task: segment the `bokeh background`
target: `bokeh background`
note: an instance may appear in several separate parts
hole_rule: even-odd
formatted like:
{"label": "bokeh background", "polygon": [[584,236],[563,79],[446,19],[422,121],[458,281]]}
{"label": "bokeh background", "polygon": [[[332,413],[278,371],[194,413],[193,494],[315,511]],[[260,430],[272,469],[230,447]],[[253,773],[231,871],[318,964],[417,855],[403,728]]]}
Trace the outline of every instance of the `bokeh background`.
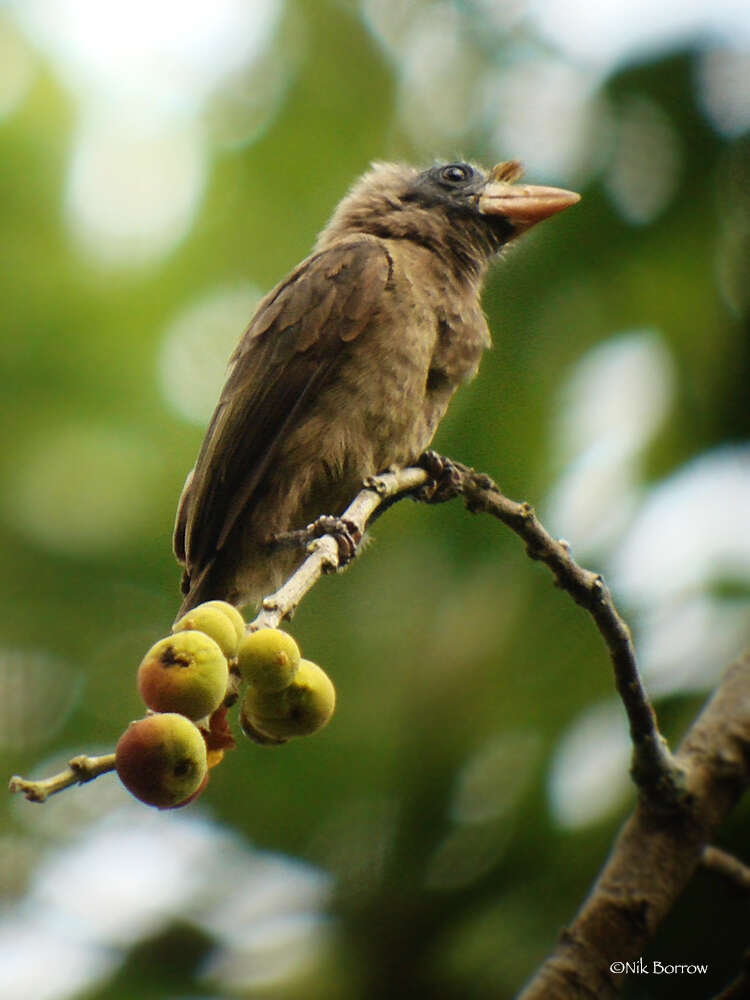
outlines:
{"label": "bokeh background", "polygon": [[[178,600],[178,573],[169,548],[174,506],[222,382],[226,360],[258,298],[304,256],[339,198],[372,159],[523,159],[529,179],[582,190],[582,204],[531,233],[490,275],[484,299],[496,342],[474,384],[459,393],[435,443],[439,449],[495,476],[510,496],[531,501],[586,565],[604,572],[634,628],[643,670],[668,736],[677,739],[750,632],[750,420],[750,7],[737,0],[575,0],[362,0],[8,0],[0,5],[0,355],[3,417],[0,432],[0,752],[2,774],[49,775],[75,752],[105,752],[141,710],[134,671],[145,649],[168,630]],[[626,727],[602,644],[590,623],[506,530],[451,503],[434,509],[401,503],[376,525],[374,544],[345,575],[325,579],[305,601],[292,625],[303,651],[336,679],[340,707],[326,732],[272,751],[241,742],[214,773],[206,794],[185,812],[159,814],[133,801],[112,774],[36,807],[21,799],[0,801],[0,992],[6,1000],[256,998],[511,997],[539,963],[584,895],[631,803]],[[708,975],[632,979],[628,997],[707,997],[736,972],[745,945],[746,903],[729,887],[699,874],[644,959],[709,963]],[[750,808],[743,804],[723,831],[723,844],[747,858]]]}

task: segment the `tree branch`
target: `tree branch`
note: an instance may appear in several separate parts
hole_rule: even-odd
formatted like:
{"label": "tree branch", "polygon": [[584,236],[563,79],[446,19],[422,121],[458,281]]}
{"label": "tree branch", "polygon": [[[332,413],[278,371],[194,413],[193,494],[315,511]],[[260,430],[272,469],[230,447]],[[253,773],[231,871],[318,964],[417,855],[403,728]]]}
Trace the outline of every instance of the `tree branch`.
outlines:
{"label": "tree branch", "polygon": [[750,867],[731,854],[717,847],[710,845],[704,849],[700,862],[702,867],[708,871],[719,875],[744,892],[750,892]]}
{"label": "tree branch", "polygon": [[460,464],[457,467],[467,508],[474,513],[487,513],[499,519],[523,540],[530,558],[542,561],[551,571],[557,584],[591,615],[605,643],[612,663],[617,689],[628,715],[633,748],[632,775],[642,794],[665,809],[679,802],[683,792],[683,775],[658,728],[657,721],[639,674],[630,630],[618,612],[610,592],[601,575],[581,567],[574,559],[567,543],[553,538],[539,521],[531,505],[513,501],[504,496],[490,478]]}
{"label": "tree branch", "polygon": [[[508,500],[489,477],[459,463],[443,460],[449,471],[450,490],[442,489],[440,499],[463,494],[467,508],[473,513],[486,513],[499,519],[523,540],[529,557],[543,562],[551,570],[557,585],[590,613],[606,645],[614,670],[616,685],[628,716],[634,749],[632,773],[642,795],[648,796],[655,806],[668,809],[680,801],[683,791],[683,776],[658,728],[655,715],[640,678],[630,631],[616,609],[613,599],[601,576],[578,565],[565,542],[554,539],[541,524],[531,505]],[[264,600],[261,611],[249,627],[277,627],[284,617],[290,617],[302,599],[324,572],[338,568],[340,564],[339,548],[333,535],[325,534],[310,544],[310,554],[280,589]],[[368,523],[383,504],[408,495],[429,501],[431,494],[419,492],[431,479],[423,468],[409,467],[371,478],[342,515],[342,519],[355,525],[363,537]]]}
{"label": "tree branch", "polygon": [[[283,619],[291,616],[302,599],[324,573],[333,571],[341,565],[340,550],[333,534],[325,534],[310,543],[307,558],[280,588],[263,600],[261,610],[251,624],[250,628],[277,627]],[[384,473],[370,478],[341,516],[341,520],[349,522],[359,530],[360,537],[364,536],[368,524],[378,510],[389,501],[412,494],[429,480],[428,474],[421,468],[410,467],[396,471]],[[361,549],[361,541],[356,550]]]}
{"label": "tree branch", "polygon": [[573,923],[562,934],[557,947],[520,996],[519,1000],[606,1000],[618,994],[623,978],[616,964],[636,960],[693,875],[715,833],[750,782],[750,653],[733,664],[676,753],[676,763],[683,771],[685,785],[680,807],[667,814],[655,812],[649,801],[641,800],[616,840],[607,863]]}
{"label": "tree branch", "polygon": [[54,776],[36,781],[24,779],[16,775],[10,779],[9,788],[10,793],[23,793],[30,802],[43,803],[50,795],[55,794],[73,785],[86,783],[103,774],[113,770],[115,766],[115,753],[92,757],[80,754],[70,760],[66,769]]}
{"label": "tree branch", "polygon": [[[658,729],[655,716],[640,679],[629,629],[620,616],[601,576],[579,566],[573,558],[567,544],[552,537],[540,523],[530,505],[508,500],[488,476],[430,453],[429,468],[439,476],[441,468],[446,473],[444,482],[436,485],[424,468],[411,467],[371,477],[342,515],[342,520],[352,525],[360,539],[364,536],[368,523],[394,501],[408,495],[429,502],[436,502],[463,494],[468,509],[475,513],[488,513],[510,527],[524,542],[529,556],[545,563],[552,573],[558,586],[589,612],[605,642],[613,665],[617,687],[628,714],[634,748],[633,775],[642,795],[650,800],[654,808],[670,809],[679,804],[683,793],[683,776]],[[309,544],[307,558],[281,587],[263,601],[261,610],[248,628],[277,627],[283,619],[291,616],[301,600],[323,574],[339,568],[342,560],[340,548],[333,534],[324,534]],[[237,678],[233,677],[229,697],[234,698]],[[18,778],[12,790],[24,790]]]}
{"label": "tree branch", "polygon": [[750,953],[746,952],[743,957],[742,968],[739,974],[728,986],[723,989],[721,993],[715,996],[712,1000],[746,1000],[750,993]]}
{"label": "tree branch", "polygon": [[[659,730],[638,671],[631,636],[601,576],[578,565],[564,541],[554,539],[540,523],[530,505],[507,499],[490,478],[458,463],[443,461],[448,477],[436,485],[425,469],[412,467],[371,477],[341,516],[361,539],[372,519],[403,496],[434,503],[461,494],[470,512],[488,514],[503,522],[522,539],[531,558],[544,562],[557,584],[591,615],[605,643],[613,666],[616,685],[628,715],[634,750],[632,774],[640,790],[638,806],[618,837],[606,865],[572,925],[563,933],[557,948],[523,992],[523,1000],[613,997],[621,984],[612,964],[635,959],[700,863],[734,877],[741,885],[750,881],[750,872],[739,862],[708,846],[722,821],[750,780],[750,656],[734,665],[674,756]],[[310,543],[307,557],[279,590],[264,599],[260,613],[248,627],[275,626],[291,614],[322,574],[341,567],[341,550],[334,534],[325,534]],[[86,782],[114,768],[114,754],[97,757],[75,756],[65,772],[39,782],[12,778],[10,789],[38,802],[71,785]]]}
{"label": "tree branch", "polygon": [[[540,523],[531,505],[508,500],[490,478],[458,463],[450,463],[455,495],[462,494],[470,512],[488,514],[503,522],[523,540],[529,556],[546,564],[557,584],[591,615],[607,648],[614,671],[616,686],[627,712],[634,749],[632,773],[640,792],[638,807],[617,840],[607,864],[573,924],[563,934],[555,953],[547,960],[522,995],[523,1000],[560,1000],[615,997],[623,976],[612,971],[616,963],[635,960],[701,862],[728,873],[728,865],[707,845],[748,782],[747,760],[750,756],[750,659],[736,663],[676,754],[670,753],[639,675],[631,634],[601,576],[578,565],[565,541],[554,539]],[[279,591],[267,598],[252,627],[277,624],[295,607],[324,571],[339,566],[339,551],[333,536],[324,536],[312,544],[312,553]],[[342,516],[356,525],[362,534],[382,503],[408,495],[429,501],[431,493],[423,488],[430,481],[423,470],[410,468],[373,479]],[[450,494],[444,487],[438,492],[441,500]]]}

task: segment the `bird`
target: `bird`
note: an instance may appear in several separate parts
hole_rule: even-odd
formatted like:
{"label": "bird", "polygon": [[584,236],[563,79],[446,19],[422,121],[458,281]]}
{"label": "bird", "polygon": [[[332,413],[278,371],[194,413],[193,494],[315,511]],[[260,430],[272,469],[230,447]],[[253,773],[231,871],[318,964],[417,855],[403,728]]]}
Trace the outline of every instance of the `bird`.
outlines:
{"label": "bird", "polygon": [[523,232],[579,201],[581,195],[565,189],[519,183],[524,171],[518,161],[509,159],[487,171],[471,162],[437,163],[424,169],[400,163],[376,163],[351,187],[318,237],[312,252],[262,299],[230,359],[227,379],[179,501],[173,537],[174,555],[183,566],[181,616],[203,601],[222,599],[240,608],[258,603],[280,585],[304,558],[304,553],[274,543],[280,535],[301,529],[321,515],[340,515],[368,476],[416,462],[429,445],[456,389],[476,374],[482,354],[492,341],[479,298],[490,261]]}

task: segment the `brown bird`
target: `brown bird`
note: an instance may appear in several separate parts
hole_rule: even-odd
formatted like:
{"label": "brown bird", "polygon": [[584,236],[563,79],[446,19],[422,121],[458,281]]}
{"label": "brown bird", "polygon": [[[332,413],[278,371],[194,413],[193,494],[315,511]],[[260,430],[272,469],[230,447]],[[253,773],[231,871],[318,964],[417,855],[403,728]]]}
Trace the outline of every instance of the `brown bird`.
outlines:
{"label": "brown bird", "polygon": [[579,201],[579,195],[562,189],[514,184],[523,174],[519,163],[509,160],[486,173],[475,165],[456,161],[421,171],[405,165],[377,164],[354,185],[319,236],[314,251],[262,300],[230,361],[228,378],[180,500],[174,535],[174,552],[184,567],[182,613],[205,600],[221,598],[239,606],[257,601],[277,587],[304,555],[272,544],[277,534],[302,528],[321,514],[340,515],[368,475],[416,461],[430,443],[457,386],[474,376],[490,336],[479,298],[488,262],[511,240],[540,221]]}

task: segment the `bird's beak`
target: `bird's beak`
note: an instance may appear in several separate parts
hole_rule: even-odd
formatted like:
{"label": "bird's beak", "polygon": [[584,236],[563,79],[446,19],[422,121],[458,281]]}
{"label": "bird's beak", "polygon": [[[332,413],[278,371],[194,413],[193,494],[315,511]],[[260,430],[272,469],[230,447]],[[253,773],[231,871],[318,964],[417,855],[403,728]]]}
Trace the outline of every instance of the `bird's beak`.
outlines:
{"label": "bird's beak", "polygon": [[517,185],[513,183],[522,176],[523,170],[519,161],[506,161],[495,166],[490,173],[488,180],[478,198],[478,209],[481,214],[502,216],[510,222],[518,232],[523,232],[539,222],[577,203],[581,196],[576,192],[553,187],[529,185]]}

